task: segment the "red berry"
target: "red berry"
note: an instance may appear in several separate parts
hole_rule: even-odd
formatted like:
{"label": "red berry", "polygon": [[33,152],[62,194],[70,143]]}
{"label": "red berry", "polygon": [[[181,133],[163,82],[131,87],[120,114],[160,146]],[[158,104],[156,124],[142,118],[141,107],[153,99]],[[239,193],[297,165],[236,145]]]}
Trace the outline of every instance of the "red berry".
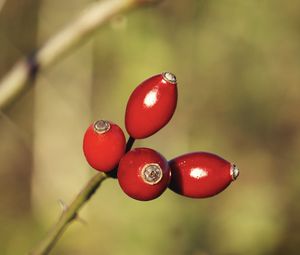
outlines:
{"label": "red berry", "polygon": [[177,100],[177,83],[175,75],[168,72],[153,76],[143,82],[134,90],[129,99],[127,105],[126,110],[125,123],[127,131],[132,138],[139,139],[149,137],[155,133],[167,124],[171,118],[176,108]]}
{"label": "red berry", "polygon": [[124,153],[125,149],[125,143],[126,143],[124,134],[121,128],[117,125],[111,122],[103,120],[99,120],[89,126],[85,133],[83,143],[83,148],[84,154],[90,166],[99,171],[107,172],[113,169],[119,162]]}
{"label": "red berry", "polygon": [[169,162],[172,174],[171,181],[169,188],[175,192],[182,195],[194,198],[203,198],[213,196],[224,190],[230,183],[238,177],[239,171],[236,166],[216,155],[205,152],[194,152],[177,157]]}
{"label": "red berry", "polygon": [[160,196],[164,192],[168,185],[170,180],[170,169],[166,160],[162,155],[155,151],[151,149],[147,148],[137,148],[124,155],[119,163],[118,174],[118,180],[121,187],[124,192],[129,196],[137,200],[145,201],[154,199]]}

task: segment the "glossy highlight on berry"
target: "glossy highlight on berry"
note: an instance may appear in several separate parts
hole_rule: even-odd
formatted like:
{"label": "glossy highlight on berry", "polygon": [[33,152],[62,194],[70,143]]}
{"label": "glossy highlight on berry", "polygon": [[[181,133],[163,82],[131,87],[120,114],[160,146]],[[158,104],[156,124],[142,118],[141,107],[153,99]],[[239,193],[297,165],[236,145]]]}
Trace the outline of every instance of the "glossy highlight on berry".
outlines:
{"label": "glossy highlight on berry", "polygon": [[146,80],[136,87],[136,88],[132,93],[128,101],[126,109],[125,121],[126,129],[130,136],[136,139],[140,139],[148,137],[154,134],[167,124],[172,117],[176,108],[177,102],[177,81],[175,75],[169,72],[164,72],[164,73],[156,75]]}
{"label": "glossy highlight on berry", "polygon": [[188,153],[173,159],[169,163],[171,168],[172,176],[169,188],[175,192],[181,195],[194,198],[204,198],[213,196],[224,190],[232,181],[236,180],[239,174],[239,171],[237,167],[224,159],[214,154],[206,152],[195,152],[193,153]]}

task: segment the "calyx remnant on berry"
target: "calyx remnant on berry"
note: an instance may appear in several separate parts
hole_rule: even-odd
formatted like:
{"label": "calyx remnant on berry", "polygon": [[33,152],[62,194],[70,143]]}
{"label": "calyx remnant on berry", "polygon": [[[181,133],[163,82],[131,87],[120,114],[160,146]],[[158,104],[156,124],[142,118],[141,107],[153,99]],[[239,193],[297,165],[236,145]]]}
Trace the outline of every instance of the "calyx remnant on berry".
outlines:
{"label": "calyx remnant on berry", "polygon": [[110,123],[107,121],[103,120],[99,120],[95,122],[93,128],[94,126],[94,131],[100,134],[105,133],[110,129]]}
{"label": "calyx remnant on berry", "polygon": [[239,175],[239,170],[235,164],[232,164],[230,172],[230,174],[232,178],[232,180],[236,180]]}
{"label": "calyx remnant on berry", "polygon": [[164,72],[163,75],[164,80],[166,80],[168,82],[175,84],[177,83],[177,80],[175,75],[169,72]]}
{"label": "calyx remnant on berry", "polygon": [[161,167],[157,164],[153,163],[152,164],[148,164],[143,167],[142,172],[142,177],[144,181],[145,182],[151,185],[157,184],[162,178],[163,175]]}

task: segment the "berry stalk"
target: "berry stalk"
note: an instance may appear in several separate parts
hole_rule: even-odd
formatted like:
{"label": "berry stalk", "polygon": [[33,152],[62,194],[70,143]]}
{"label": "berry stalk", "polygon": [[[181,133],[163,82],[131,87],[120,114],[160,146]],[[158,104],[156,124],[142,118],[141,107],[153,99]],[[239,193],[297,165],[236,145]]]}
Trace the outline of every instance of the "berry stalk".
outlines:
{"label": "berry stalk", "polygon": [[[135,138],[134,138],[130,136],[127,141],[126,146],[126,147],[124,155],[131,150],[132,147],[135,141]],[[119,166],[118,164],[114,169],[108,172],[107,171],[107,176],[112,178],[117,179],[118,168]]]}
{"label": "berry stalk", "polygon": [[134,138],[130,136],[127,142],[126,147],[125,153],[126,151],[126,153],[130,151],[135,141],[135,138]]}

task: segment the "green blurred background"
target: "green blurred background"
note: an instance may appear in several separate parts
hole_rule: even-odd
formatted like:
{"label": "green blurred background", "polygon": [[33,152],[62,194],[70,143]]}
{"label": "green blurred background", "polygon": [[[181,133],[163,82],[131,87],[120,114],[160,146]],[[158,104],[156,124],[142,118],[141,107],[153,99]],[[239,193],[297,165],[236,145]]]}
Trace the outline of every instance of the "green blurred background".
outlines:
{"label": "green blurred background", "polygon": [[[209,255],[213,254],[238,255],[299,254],[300,232],[300,170],[300,117],[300,1],[263,0],[243,1],[166,0],[157,6],[140,9],[113,20],[68,56],[38,76],[35,86],[29,89],[23,97],[0,113],[0,254],[24,254],[41,239],[60,215],[59,198],[68,204],[95,172],[89,168],[82,154],[82,137],[89,123],[96,119],[110,119],[124,128],[124,111],[128,97],[135,86],[148,77],[166,70],[176,74],[179,84],[179,99],[176,113],[171,121],[163,130],[151,137],[137,142],[135,146],[146,146],[158,150],[169,159],[190,151],[211,151],[237,164],[241,172],[239,179],[220,195],[209,199],[197,200],[181,197],[168,190],[160,198],[150,202],[138,202],[125,196],[115,180],[107,180],[80,214],[87,224],[73,223],[56,246],[52,254],[163,255]],[[83,0],[7,0],[0,11],[0,78],[6,73],[19,58],[41,45],[71,20],[91,1]]]}

